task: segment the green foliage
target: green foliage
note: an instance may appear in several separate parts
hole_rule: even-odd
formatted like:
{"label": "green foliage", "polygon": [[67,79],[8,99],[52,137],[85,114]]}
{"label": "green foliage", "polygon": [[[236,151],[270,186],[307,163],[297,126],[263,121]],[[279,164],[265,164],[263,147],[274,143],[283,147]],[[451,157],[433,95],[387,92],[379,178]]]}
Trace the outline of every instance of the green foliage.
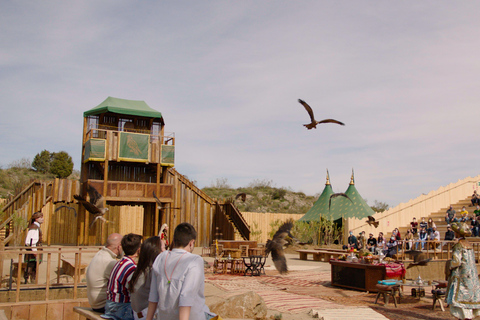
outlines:
{"label": "green foliage", "polygon": [[382,202],[375,200],[373,206],[369,206],[376,212],[383,212],[389,209],[389,205],[387,203],[383,202]]}
{"label": "green foliage", "polygon": [[68,154],[68,153],[64,151],[59,151],[61,152],[54,153],[52,159],[52,161],[50,167],[50,172],[59,178],[66,178],[72,173],[74,164],[73,163],[72,159]]}
{"label": "green foliage", "polygon": [[261,240],[261,236],[262,232],[259,228],[258,224],[254,221],[252,226],[251,227],[250,238],[255,241],[259,241],[258,242]]}
{"label": "green foliage", "polygon": [[283,213],[288,213],[305,214],[311,208],[318,197],[307,196],[302,192],[295,192],[283,187],[281,188],[271,187],[275,184],[270,180],[255,180],[246,187],[236,188],[220,188],[216,186],[224,184],[225,180],[219,180],[215,186],[206,187],[201,190],[214,199],[234,199],[237,194],[243,192],[247,194],[247,199],[244,203],[240,200],[234,201],[239,210],[245,212],[260,212]]}
{"label": "green foliage", "polygon": [[332,221],[323,218],[319,221],[312,221],[308,222],[300,221],[296,221],[292,230],[292,234],[302,243],[310,243],[316,245],[329,245],[333,244],[337,240],[341,240],[342,234],[342,227],[337,225]]}
{"label": "green foliage", "polygon": [[23,234],[22,233],[28,225],[28,221],[20,215],[19,216],[18,211],[15,211],[12,217],[12,221],[14,230],[14,246],[20,246],[23,238]]}
{"label": "green foliage", "polygon": [[283,317],[282,313],[278,313],[280,314],[275,314],[273,317],[274,320],[281,320]]}
{"label": "green foliage", "polygon": [[52,160],[52,156],[54,155],[47,150],[43,150],[35,156],[31,166],[37,171],[42,173],[46,173],[50,172],[50,167]]}

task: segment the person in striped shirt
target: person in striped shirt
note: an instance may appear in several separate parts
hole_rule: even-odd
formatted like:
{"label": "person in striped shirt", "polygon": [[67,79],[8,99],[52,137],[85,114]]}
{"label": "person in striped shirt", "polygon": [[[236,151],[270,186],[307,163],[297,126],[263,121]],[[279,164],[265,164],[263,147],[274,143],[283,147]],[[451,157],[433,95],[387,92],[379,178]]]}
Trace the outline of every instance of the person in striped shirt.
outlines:
{"label": "person in striped shirt", "polygon": [[101,317],[106,319],[127,320],[134,319],[130,301],[130,295],[127,286],[136,268],[136,263],[135,259],[138,257],[143,237],[140,235],[131,233],[124,236],[121,241],[122,248],[125,255],[121,260],[117,262],[111,272],[107,289],[107,299],[105,307],[105,313]]}

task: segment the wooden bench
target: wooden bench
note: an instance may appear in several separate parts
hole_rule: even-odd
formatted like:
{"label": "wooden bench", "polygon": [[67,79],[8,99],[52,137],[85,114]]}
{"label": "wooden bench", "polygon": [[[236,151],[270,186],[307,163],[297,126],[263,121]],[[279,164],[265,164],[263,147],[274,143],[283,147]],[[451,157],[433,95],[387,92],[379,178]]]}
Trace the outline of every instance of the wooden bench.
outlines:
{"label": "wooden bench", "polygon": [[88,319],[95,320],[103,320],[103,318],[101,318],[101,314],[103,313],[93,311],[91,308],[83,307],[75,307],[73,308],[74,312],[75,312]]}
{"label": "wooden bench", "polygon": [[299,251],[299,259],[302,260],[308,260],[308,255],[312,254],[314,262],[315,261],[322,261],[327,262],[331,259],[334,259],[346,253],[344,252],[338,252],[326,250],[308,250],[304,249],[306,250],[297,250],[298,253]]}
{"label": "wooden bench", "polygon": [[[74,277],[75,275],[75,260],[73,259],[62,258],[61,261],[62,261],[62,265],[63,273],[70,276]],[[79,267],[79,280],[77,281],[81,282],[86,276],[86,269],[88,265],[89,264],[81,263]]]}

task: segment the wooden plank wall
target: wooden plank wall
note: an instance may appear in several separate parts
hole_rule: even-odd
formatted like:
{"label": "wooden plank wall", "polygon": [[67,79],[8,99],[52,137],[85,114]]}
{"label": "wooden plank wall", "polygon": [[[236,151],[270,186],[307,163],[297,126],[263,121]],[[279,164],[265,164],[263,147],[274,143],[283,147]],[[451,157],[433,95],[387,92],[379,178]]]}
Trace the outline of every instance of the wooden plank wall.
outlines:
{"label": "wooden plank wall", "polygon": [[304,214],[297,214],[275,213],[268,213],[246,212],[242,212],[242,214],[245,219],[250,227],[251,232],[261,231],[261,234],[256,237],[251,235],[251,240],[256,240],[261,243],[265,243],[269,237],[269,233],[272,229],[270,223],[280,220],[282,223],[292,218],[295,221],[301,218]]}
{"label": "wooden plank wall", "polygon": [[197,231],[197,237],[196,246],[209,246],[212,241],[212,227],[213,217],[215,210],[215,201],[198,188],[186,178],[172,168],[168,170],[166,182],[174,185],[174,193],[173,202],[163,209],[161,215],[162,223],[167,223],[169,227],[169,239],[173,239],[173,232],[175,227],[182,222],[187,222],[193,225]]}
{"label": "wooden plank wall", "polygon": [[4,310],[8,320],[44,320],[53,319],[60,320],[64,319],[73,320],[82,320],[86,318],[73,311],[73,307],[79,306],[86,307],[90,307],[87,299],[78,299],[74,300],[65,300],[43,301],[13,303],[0,303],[0,310]]}

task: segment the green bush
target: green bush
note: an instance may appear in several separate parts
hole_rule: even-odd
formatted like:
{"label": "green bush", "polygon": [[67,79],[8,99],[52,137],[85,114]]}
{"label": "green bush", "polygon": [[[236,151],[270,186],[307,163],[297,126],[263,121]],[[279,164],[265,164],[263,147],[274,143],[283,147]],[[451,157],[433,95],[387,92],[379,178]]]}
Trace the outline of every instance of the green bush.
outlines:
{"label": "green bush", "polygon": [[52,156],[54,155],[47,150],[43,150],[43,151],[37,154],[34,159],[31,166],[38,172],[45,173],[51,172],[50,171],[50,167],[52,160]]}

